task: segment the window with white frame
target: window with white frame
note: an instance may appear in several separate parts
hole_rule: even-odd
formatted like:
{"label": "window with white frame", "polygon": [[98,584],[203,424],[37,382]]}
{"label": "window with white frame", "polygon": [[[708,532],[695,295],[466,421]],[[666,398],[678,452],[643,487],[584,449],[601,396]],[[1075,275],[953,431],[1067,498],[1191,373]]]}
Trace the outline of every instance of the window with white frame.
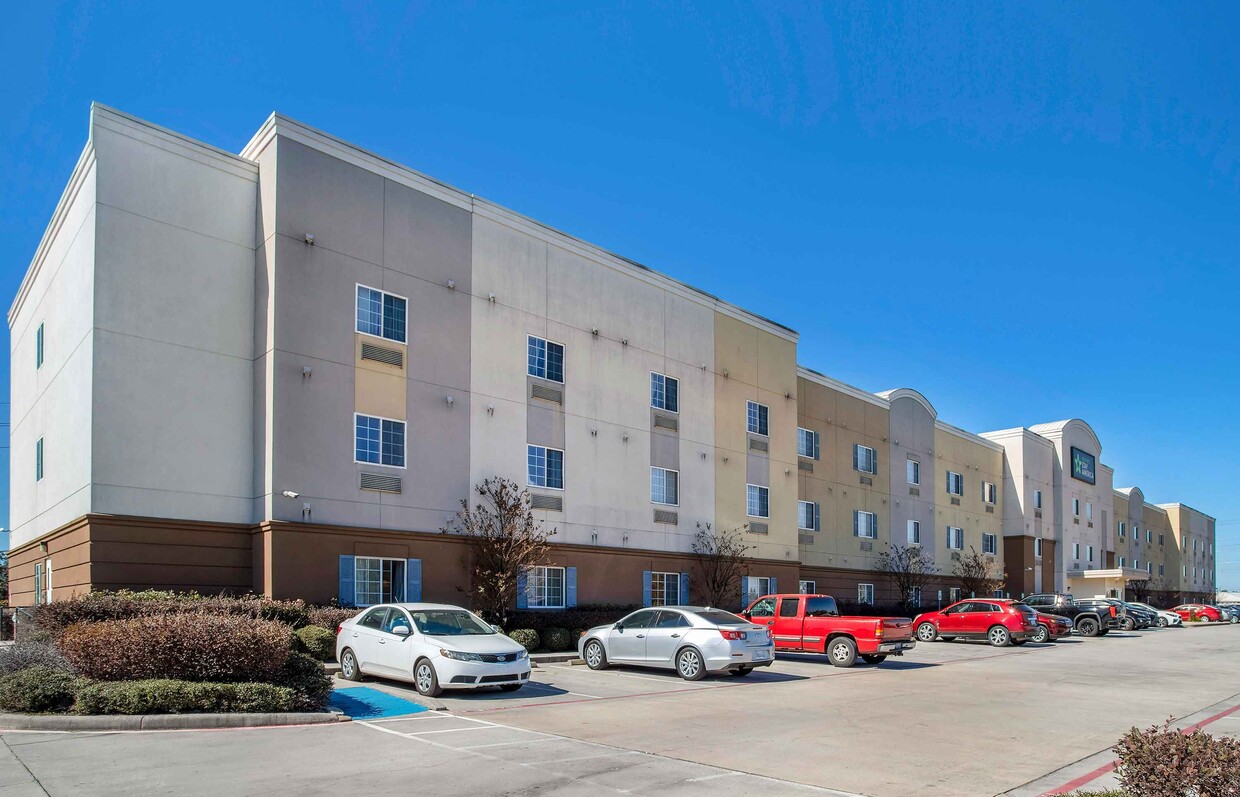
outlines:
{"label": "window with white frame", "polygon": [[907,543],[910,545],[921,545],[920,522],[915,520],[907,520]]}
{"label": "window with white frame", "polygon": [[1118,524],[1118,535],[1120,538],[1124,538],[1126,534],[1126,525],[1124,521],[1120,521]]}
{"label": "window with white frame", "polygon": [[1072,507],[1073,515],[1079,517],[1080,513],[1080,500],[1075,497],[1072,501]]}
{"label": "window with white frame", "polygon": [[401,421],[359,414],[355,414],[355,462],[398,467],[405,467],[405,423]]}
{"label": "window with white frame", "polygon": [[1094,562],[1094,546],[1090,545],[1087,548],[1087,560],[1090,564]]}
{"label": "window with white frame", "polygon": [[1147,528],[1146,533],[1146,543],[1152,543],[1152,530]]}
{"label": "window with white frame", "polygon": [[1153,574],[1153,563],[1147,560],[1146,567],[1147,573],[1151,575]]}
{"label": "window with white frame", "polygon": [[676,605],[680,603],[680,574],[668,572],[651,572],[651,606]]}
{"label": "window with white frame", "polygon": [[1041,490],[1034,490],[1034,509],[1043,509],[1043,494]]}
{"label": "window with white frame", "polygon": [[44,475],[44,440],[41,436],[36,442],[35,451],[36,457],[36,482],[42,480]]}
{"label": "window with white frame", "polygon": [[540,487],[552,489],[564,489],[564,451],[535,445],[527,445],[527,482],[529,486]]}
{"label": "window with white frame", "polygon": [[961,600],[962,593],[962,589],[958,587],[953,587],[949,589],[949,601],[954,603]]}
{"label": "window with white frame", "polygon": [[1134,559],[1132,565],[1133,569],[1141,569],[1141,564],[1139,559]]}
{"label": "window with white frame", "polygon": [[874,587],[872,583],[858,583],[858,603],[872,605],[874,604]]}
{"label": "window with white frame", "polygon": [[742,583],[746,584],[746,592],[744,601],[745,605],[748,605],[761,596],[771,594],[771,586],[769,577],[750,576]]}
{"label": "window with white frame", "polygon": [[803,428],[798,428],[797,433],[797,450],[798,456],[815,460],[819,459],[820,453],[820,446],[819,434],[815,431]]}
{"label": "window with white frame", "polygon": [[40,562],[36,562],[34,568],[34,600],[37,605],[45,603],[45,589],[44,564]]}
{"label": "window with white frame", "polygon": [[995,483],[983,481],[982,484],[982,497],[984,502],[990,504],[995,504],[997,499],[997,489]]}
{"label": "window with white frame", "polygon": [[912,586],[910,593],[910,602],[913,607],[920,607],[922,599],[922,587],[918,586]]}
{"label": "window with white frame", "polygon": [[565,608],[565,568],[556,566],[540,566],[531,568],[526,571],[526,596],[528,608]]}
{"label": "window with white frame", "polygon": [[1122,570],[1126,565],[1126,557],[1120,555],[1119,560],[1119,566]]}
{"label": "window with white frame", "polygon": [[769,517],[769,488],[757,485],[748,484],[747,487],[747,515],[751,517],[764,518]]}
{"label": "window with white frame", "polygon": [[674,470],[651,467],[651,501],[654,503],[674,506],[678,506],[678,472]]}
{"label": "window with white frame", "polygon": [[815,531],[819,530],[819,511],[817,502],[803,501],[798,501],[798,529],[805,530]]}
{"label": "window with white frame", "polygon": [[992,593],[992,598],[1004,598],[1004,593],[1002,589],[995,589]]}
{"label": "window with white frame", "polygon": [[817,594],[816,581],[812,580],[801,580],[798,585],[799,593],[802,594]]}
{"label": "window with white frame", "polygon": [[565,382],[564,375],[564,348],[562,344],[531,335],[527,339],[527,373],[531,376],[561,383]]}
{"label": "window with white frame", "polygon": [[906,461],[906,480],[908,484],[916,486],[921,484],[920,477],[920,463],[917,459],[908,458]]}
{"label": "window with white frame", "polygon": [[1086,516],[1088,520],[1093,520],[1093,506],[1092,502],[1086,502]]}
{"label": "window with white frame", "polygon": [[1186,565],[1182,565],[1182,578],[1187,578],[1187,567]]}
{"label": "window with white frame", "polygon": [[1072,547],[1073,555],[1073,560],[1079,562],[1080,558],[1080,544],[1074,542]]}
{"label": "window with white frame", "polygon": [[964,545],[963,532],[963,528],[947,526],[947,548],[954,550],[963,550]]}
{"label": "window with white frame", "polygon": [[1034,553],[1035,557],[1041,557],[1043,554],[1043,543],[1042,538],[1034,538]]}
{"label": "window with white frame", "polygon": [[875,449],[859,444],[854,444],[854,469],[860,472],[873,475],[877,473],[877,459]]}
{"label": "window with white frame", "polygon": [[651,406],[658,409],[674,413],[678,412],[678,379],[661,374],[651,372]]}
{"label": "window with white frame", "polygon": [[877,514],[868,511],[854,510],[854,536],[864,538],[877,539]]}
{"label": "window with white frame", "polygon": [[358,284],[357,289],[357,301],[356,332],[371,335],[402,343],[406,343],[406,298]]}
{"label": "window with white frame", "polygon": [[765,436],[769,434],[769,411],[767,406],[753,401],[747,401],[747,429],[749,433],[761,435]]}
{"label": "window with white frame", "polygon": [[963,496],[964,492],[964,486],[963,475],[952,471],[947,471],[946,476],[946,489],[948,494],[959,496]]}
{"label": "window with white frame", "polygon": [[983,554],[997,554],[997,535],[990,533],[983,533],[982,537],[983,549]]}
{"label": "window with white frame", "polygon": [[44,324],[40,323],[37,329],[36,336],[36,370],[40,369],[44,361]]}
{"label": "window with white frame", "polygon": [[406,560],[375,557],[359,557],[354,559],[354,603],[358,606],[366,606],[383,603],[400,602],[405,600],[406,592]]}

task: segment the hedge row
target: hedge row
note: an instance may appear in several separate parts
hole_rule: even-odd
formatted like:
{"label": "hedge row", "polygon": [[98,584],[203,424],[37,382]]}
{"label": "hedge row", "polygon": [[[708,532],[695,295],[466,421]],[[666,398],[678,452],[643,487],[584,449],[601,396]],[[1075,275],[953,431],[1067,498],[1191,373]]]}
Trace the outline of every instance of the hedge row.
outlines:
{"label": "hedge row", "polygon": [[34,625],[56,637],[69,627],[78,623],[133,619],[143,617],[183,614],[225,616],[234,616],[279,622],[297,629],[312,623],[312,609],[303,602],[275,600],[253,595],[237,597],[223,596],[203,596],[196,593],[180,593],[160,591],[133,591],[122,590],[113,592],[92,592],[69,599],[39,605],[33,608]]}
{"label": "hedge row", "polygon": [[336,636],[335,629],[330,630],[316,625],[311,625],[296,630],[294,634],[297,648],[319,661],[328,662],[335,660],[336,650]]}
{"label": "hedge row", "polygon": [[298,710],[298,696],[293,689],[265,683],[225,683],[193,682],[165,679],[88,683],[77,689],[75,708],[77,714],[178,714],[182,713],[285,712]]}
{"label": "hedge row", "polygon": [[562,610],[519,610],[510,614],[505,627],[513,629],[530,629],[540,632],[548,628],[571,629],[588,629],[595,626],[614,623],[626,615],[641,608],[641,605],[584,605]]}

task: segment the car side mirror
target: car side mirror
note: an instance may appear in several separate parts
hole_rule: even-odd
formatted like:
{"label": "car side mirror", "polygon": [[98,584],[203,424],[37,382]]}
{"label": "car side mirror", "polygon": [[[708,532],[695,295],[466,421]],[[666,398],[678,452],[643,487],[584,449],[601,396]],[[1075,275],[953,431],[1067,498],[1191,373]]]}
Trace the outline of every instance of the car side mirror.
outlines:
{"label": "car side mirror", "polygon": [[624,627],[623,623],[619,622],[618,622],[614,625],[614,629],[620,632],[624,632]]}
{"label": "car side mirror", "polygon": [[410,636],[411,630],[407,625],[397,625],[392,628],[391,633],[396,634],[394,635],[405,637]]}
{"label": "car side mirror", "polygon": [[751,619],[751,612],[747,610],[741,613],[741,616],[745,619]]}

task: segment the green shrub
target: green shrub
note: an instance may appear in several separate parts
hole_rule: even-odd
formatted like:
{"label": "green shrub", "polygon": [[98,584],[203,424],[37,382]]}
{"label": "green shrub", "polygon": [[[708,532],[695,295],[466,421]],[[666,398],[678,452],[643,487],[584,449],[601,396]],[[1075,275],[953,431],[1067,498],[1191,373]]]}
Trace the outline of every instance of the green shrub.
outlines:
{"label": "green shrub", "polygon": [[543,649],[552,652],[559,652],[569,650],[572,644],[570,632],[566,629],[562,628],[551,627],[543,630],[539,635]]}
{"label": "green shrub", "polygon": [[1240,779],[1240,740],[1212,736],[1199,729],[1187,735],[1168,724],[1153,726],[1142,732],[1134,727],[1112,748],[1119,758],[1117,772],[1121,785],[1131,797],[1181,797],[1188,794],[1211,795],[1237,794],[1237,783]]}
{"label": "green shrub", "polygon": [[539,648],[540,642],[540,636],[538,632],[532,629],[524,628],[520,628],[506,634],[512,639],[523,646],[528,651],[533,651]]}
{"label": "green shrub", "polygon": [[313,607],[308,610],[310,625],[323,628],[335,633],[340,624],[358,614],[359,610],[355,608],[344,608],[336,606]]}
{"label": "green shrub", "polygon": [[172,614],[111,621],[80,623],[65,630],[60,639],[60,650],[79,673],[91,679],[116,681],[161,678],[195,681],[269,681],[279,674],[292,653],[291,647],[292,631],[285,624],[241,616],[217,616],[202,614]]}
{"label": "green shrub", "polygon": [[58,635],[70,626],[78,623],[175,614],[199,614],[236,616],[271,620],[298,628],[310,623],[310,609],[304,602],[276,600],[254,595],[234,596],[204,596],[191,592],[141,591],[94,592],[33,607],[34,625],[54,635]]}
{"label": "green shrub", "polygon": [[279,673],[269,681],[273,684],[292,689],[296,695],[295,705],[298,710],[320,710],[325,706],[332,691],[332,681],[319,661],[304,653],[292,653]]}
{"label": "green shrub", "polygon": [[70,673],[45,666],[34,666],[13,673],[0,678],[0,711],[28,713],[37,713],[65,711],[73,705],[76,680]]}
{"label": "green shrub", "polygon": [[300,650],[319,661],[333,661],[336,653],[336,632],[312,625],[295,630],[294,635]]}
{"label": "green shrub", "polygon": [[526,628],[541,632],[549,628],[587,628],[614,623],[626,615],[641,608],[641,605],[583,605],[562,610],[517,610],[508,617],[505,627],[515,629]]}
{"label": "green shrub", "polygon": [[52,645],[44,642],[23,641],[0,647],[0,676],[6,675],[35,666],[43,666],[51,669],[73,674],[73,668],[69,661]]}
{"label": "green shrub", "polygon": [[83,683],[76,691],[76,711],[80,714],[165,714],[188,713],[278,712],[295,711],[298,697],[293,689],[262,683],[210,683],[163,679],[132,681]]}

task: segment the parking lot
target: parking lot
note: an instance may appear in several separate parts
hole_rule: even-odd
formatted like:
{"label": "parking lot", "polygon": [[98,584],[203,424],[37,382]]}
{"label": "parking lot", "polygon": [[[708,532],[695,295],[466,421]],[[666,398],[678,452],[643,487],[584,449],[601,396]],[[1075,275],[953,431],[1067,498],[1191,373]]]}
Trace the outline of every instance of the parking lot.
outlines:
{"label": "parking lot", "polygon": [[[616,669],[597,672],[564,664],[542,665],[522,691],[446,695],[447,712],[425,712],[414,717],[313,727],[212,732],[75,734],[5,733],[0,794],[215,794],[284,793],[593,794],[697,794],[1040,795],[1095,771],[1110,758],[1103,752],[1128,728],[1186,716],[1215,732],[1234,732],[1240,725],[1235,667],[1240,654],[1240,626],[1109,634],[1099,639],[1069,639],[1048,645],[998,649],[975,643],[931,643],[877,667],[833,668],[822,657],[781,655],[773,667],[742,678],[721,677],[693,683],[659,671]],[[366,685],[406,697],[413,692],[397,682],[371,681]]]}

